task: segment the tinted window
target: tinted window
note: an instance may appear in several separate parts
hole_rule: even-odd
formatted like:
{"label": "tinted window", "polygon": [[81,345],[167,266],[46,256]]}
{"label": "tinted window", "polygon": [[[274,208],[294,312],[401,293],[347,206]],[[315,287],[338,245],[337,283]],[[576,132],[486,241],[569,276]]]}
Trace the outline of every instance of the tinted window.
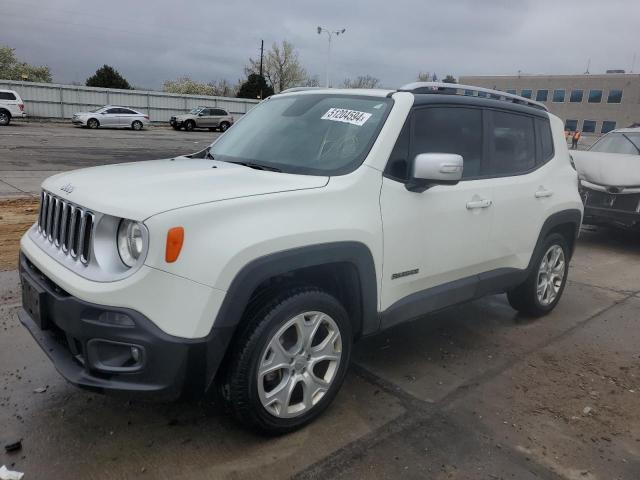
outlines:
{"label": "tinted window", "polygon": [[536,96],[536,101],[544,102],[548,101],[548,90],[544,89],[546,90],[538,90]]}
{"label": "tinted window", "polygon": [[596,121],[590,120],[584,120],[583,125],[583,130],[581,130],[585,133],[595,133],[596,127]]}
{"label": "tinted window", "polygon": [[572,90],[570,96],[570,102],[573,103],[581,103],[583,99],[583,90]]}
{"label": "tinted window", "polygon": [[608,95],[608,99],[607,102],[610,103],[621,103],[622,97],[622,90],[610,90]]}
{"label": "tinted window", "polygon": [[561,89],[557,89],[559,90],[554,90],[553,97],[553,102],[560,103],[564,102],[565,98],[565,90]]}
{"label": "tinted window", "polygon": [[640,154],[640,135],[637,135],[635,139],[633,138],[633,134],[612,133],[603,137],[592,146],[589,150],[592,151],[606,153],[629,154]]}
{"label": "tinted window", "polygon": [[408,180],[409,162],[409,145],[411,120],[409,118],[405,123],[392,152],[389,158],[385,171],[386,175],[395,179],[402,181]]}
{"label": "tinted window", "polygon": [[602,90],[590,90],[589,95],[588,102],[591,103],[600,103],[602,99]]}
{"label": "tinted window", "polygon": [[219,109],[213,109],[213,115],[220,116],[227,116],[228,114],[225,110]]}
{"label": "tinted window", "polygon": [[523,89],[521,92],[521,96],[525,98],[530,99],[532,98],[532,90],[530,89]]}
{"label": "tinted window", "polygon": [[120,109],[118,108],[110,108],[105,111],[105,113],[110,114],[116,114],[120,112]]}
{"label": "tinted window", "polygon": [[565,123],[565,130],[571,131],[575,131],[577,129],[578,121],[576,120],[571,119],[567,119]]}
{"label": "tinted window", "polygon": [[488,174],[497,176],[523,173],[535,167],[535,144],[534,121],[531,117],[511,113],[495,111],[491,113],[490,129],[488,133],[489,151],[489,169]]}
{"label": "tinted window", "polygon": [[616,122],[614,121],[603,121],[601,129],[601,133],[607,133],[613,130],[615,130],[616,126]]}
{"label": "tinted window", "polygon": [[482,156],[482,113],[480,109],[449,107],[435,107],[416,110],[413,117],[413,132],[411,136],[410,153],[410,159],[421,153],[449,153],[461,155],[464,159],[463,178],[475,177],[480,175],[480,171]]}
{"label": "tinted window", "polygon": [[16,100],[16,99],[15,95],[11,92],[0,92],[0,100]]}
{"label": "tinted window", "polygon": [[544,162],[553,157],[554,152],[553,139],[549,121],[541,119],[536,119],[537,128],[537,132],[540,140],[539,141],[541,161]]}
{"label": "tinted window", "polygon": [[121,114],[136,114],[138,113],[131,110],[125,108],[121,108],[120,111]]}

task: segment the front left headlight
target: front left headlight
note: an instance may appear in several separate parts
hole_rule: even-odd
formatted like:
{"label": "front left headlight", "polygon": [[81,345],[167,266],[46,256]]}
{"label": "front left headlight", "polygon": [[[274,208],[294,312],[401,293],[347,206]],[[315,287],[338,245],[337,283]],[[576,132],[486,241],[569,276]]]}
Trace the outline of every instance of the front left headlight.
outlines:
{"label": "front left headlight", "polygon": [[117,247],[120,258],[125,265],[130,268],[135,266],[145,249],[145,237],[143,232],[144,226],[139,222],[122,218],[118,227],[117,234]]}

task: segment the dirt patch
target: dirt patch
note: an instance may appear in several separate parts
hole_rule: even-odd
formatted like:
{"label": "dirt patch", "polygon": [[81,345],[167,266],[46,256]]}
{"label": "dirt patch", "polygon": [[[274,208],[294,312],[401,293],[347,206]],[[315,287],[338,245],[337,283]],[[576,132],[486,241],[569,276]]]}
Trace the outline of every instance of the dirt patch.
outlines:
{"label": "dirt patch", "polygon": [[20,238],[29,227],[35,222],[38,211],[38,198],[27,197],[29,198],[20,198],[0,200],[0,271],[13,270],[17,268],[17,262]]}

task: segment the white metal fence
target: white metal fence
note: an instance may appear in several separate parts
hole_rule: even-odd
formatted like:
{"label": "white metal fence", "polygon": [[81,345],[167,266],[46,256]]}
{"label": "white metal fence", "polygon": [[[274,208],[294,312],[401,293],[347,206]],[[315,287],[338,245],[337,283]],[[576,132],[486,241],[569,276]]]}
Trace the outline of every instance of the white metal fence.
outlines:
{"label": "white metal fence", "polygon": [[126,90],[90,87],[56,84],[0,80],[0,89],[16,90],[25,104],[25,110],[30,117],[70,119],[75,112],[94,109],[104,105],[115,105],[132,108],[148,114],[152,121],[165,122],[173,115],[184,113],[200,105],[224,108],[235,117],[239,117],[251,109],[259,101],[248,99],[174,94],[152,91]]}

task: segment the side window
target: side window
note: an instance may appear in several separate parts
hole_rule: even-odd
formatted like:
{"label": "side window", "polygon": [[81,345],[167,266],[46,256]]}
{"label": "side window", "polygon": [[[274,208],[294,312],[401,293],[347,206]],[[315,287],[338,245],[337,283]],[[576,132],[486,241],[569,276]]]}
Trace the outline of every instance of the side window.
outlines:
{"label": "side window", "polygon": [[393,150],[390,156],[385,169],[385,175],[396,180],[403,181],[408,180],[409,170],[409,143],[410,135],[411,115],[406,121],[400,133]]}
{"label": "side window", "polygon": [[218,116],[226,116],[228,115],[226,111],[221,109],[214,109],[213,111],[213,115]]}
{"label": "side window", "polygon": [[125,108],[121,108],[120,111],[121,114],[137,114],[137,113],[131,110]]}
{"label": "side window", "polygon": [[111,108],[105,111],[107,112],[104,113],[111,114],[116,114],[120,113],[120,109],[118,108]]}
{"label": "side window", "polygon": [[528,116],[498,111],[491,111],[490,115],[489,130],[488,134],[489,168],[488,175],[497,176],[513,175],[525,172],[534,168],[536,159],[535,144],[534,119]]}
{"label": "side window", "polygon": [[544,163],[554,156],[554,150],[553,139],[549,121],[545,119],[538,119],[535,120],[537,129],[536,133],[539,140],[538,146],[540,151],[540,163]]}
{"label": "side window", "polygon": [[0,100],[16,100],[16,99],[15,95],[11,92],[0,92]]}
{"label": "side window", "polygon": [[483,147],[482,111],[480,109],[459,107],[432,107],[416,110],[413,115],[413,129],[410,144],[410,159],[421,153],[448,153],[461,155],[464,161],[463,178],[476,177],[480,175]]}

